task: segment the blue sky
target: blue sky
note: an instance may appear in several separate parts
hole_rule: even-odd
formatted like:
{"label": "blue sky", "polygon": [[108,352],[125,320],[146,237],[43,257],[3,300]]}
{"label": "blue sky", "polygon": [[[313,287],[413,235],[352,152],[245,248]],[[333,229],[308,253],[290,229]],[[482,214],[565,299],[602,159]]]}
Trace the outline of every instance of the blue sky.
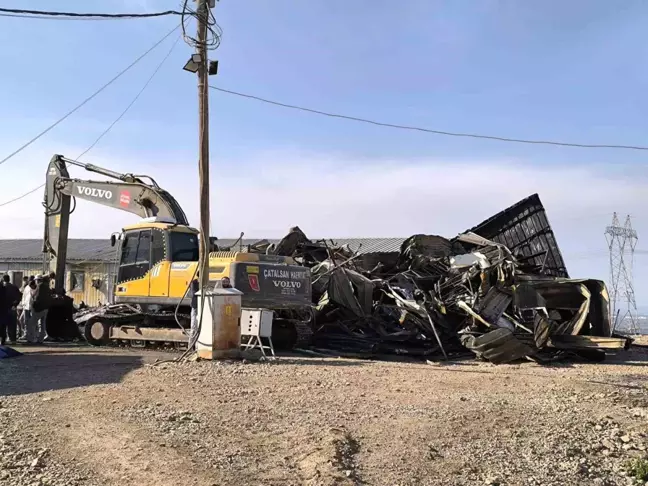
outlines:
{"label": "blue sky", "polygon": [[[210,56],[220,60],[220,72],[212,84],[289,103],[380,120],[446,130],[538,139],[553,139],[579,142],[648,145],[645,88],[648,77],[645,22],[648,6],[644,1],[587,0],[527,2],[509,0],[472,2],[412,0],[402,2],[322,0],[221,0],[214,11],[224,33],[221,47]],[[213,233],[228,237],[244,230],[248,236],[277,236],[296,223],[314,235],[349,236],[400,236],[415,232],[439,233],[451,236],[534,191],[541,193],[572,275],[605,278],[608,272],[603,233],[613,211],[632,214],[640,237],[648,234],[645,214],[647,185],[646,152],[574,149],[452,138],[380,128],[287,110],[211,91]],[[5,67],[0,82],[0,157],[8,154],[105,83],[177,24],[178,18],[89,22],[0,18],[0,61]],[[178,197],[196,223],[196,79],[181,69],[191,50],[182,41],[137,104],[85,159],[125,171],[148,172]],[[174,41],[173,36],[100,96],[0,169],[0,203],[40,184],[50,155],[58,152],[74,158],[125,108]],[[39,237],[43,230],[39,193],[0,210],[9,222],[5,237]],[[130,216],[88,206],[79,209],[72,224],[73,236],[102,237],[131,220]],[[176,0],[82,2],[84,11],[153,11],[179,8]],[[636,256],[635,272],[638,301],[648,305],[648,256]],[[33,0],[28,8],[80,11],[82,1]],[[26,2],[4,0],[0,6],[22,8]]]}

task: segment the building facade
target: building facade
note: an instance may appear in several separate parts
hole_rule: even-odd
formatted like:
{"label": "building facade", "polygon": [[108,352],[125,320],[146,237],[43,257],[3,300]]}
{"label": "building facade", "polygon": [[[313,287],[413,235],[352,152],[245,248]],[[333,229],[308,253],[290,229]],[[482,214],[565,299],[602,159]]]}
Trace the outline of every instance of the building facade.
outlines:
{"label": "building facade", "polygon": [[[89,306],[96,306],[110,301],[112,297],[113,282],[116,274],[115,249],[110,246],[110,242],[106,240],[75,239],[69,241],[68,256],[68,262],[66,266],[65,288],[69,296],[73,298],[77,306],[82,302]],[[44,273],[46,268],[42,251],[42,240],[22,239],[18,240],[0,240],[0,274],[9,274],[16,285],[20,285],[24,276],[38,275]]]}

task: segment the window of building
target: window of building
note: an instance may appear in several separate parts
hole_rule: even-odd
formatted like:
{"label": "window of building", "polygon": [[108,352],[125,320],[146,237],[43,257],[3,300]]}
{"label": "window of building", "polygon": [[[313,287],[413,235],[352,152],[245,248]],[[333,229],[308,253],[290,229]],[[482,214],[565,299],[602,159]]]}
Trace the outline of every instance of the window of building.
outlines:
{"label": "window of building", "polygon": [[70,274],[70,291],[83,291],[85,287],[85,273],[81,271],[71,271]]}

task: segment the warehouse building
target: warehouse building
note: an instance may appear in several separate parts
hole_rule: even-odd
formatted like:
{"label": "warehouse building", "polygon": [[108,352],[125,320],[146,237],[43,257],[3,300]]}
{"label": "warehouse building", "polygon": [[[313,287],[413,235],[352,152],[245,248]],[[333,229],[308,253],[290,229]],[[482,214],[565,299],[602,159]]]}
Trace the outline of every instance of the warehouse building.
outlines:
{"label": "warehouse building", "polygon": [[[115,248],[111,247],[110,241],[102,239],[70,239],[68,243],[68,253],[65,286],[69,296],[73,298],[77,305],[83,302],[89,306],[96,306],[110,301],[117,269]],[[0,274],[8,273],[16,284],[20,286],[23,276],[43,274],[44,262],[42,250],[42,240],[34,239],[14,239],[12,240],[0,240]],[[405,238],[352,238],[348,239],[332,239],[334,245],[347,245],[350,250],[363,254],[369,254],[383,252],[398,252]],[[231,247],[232,251],[246,251],[247,246],[260,241],[256,239],[219,239],[217,242],[220,247]],[[268,239],[272,243],[277,243],[279,239]]]}
{"label": "warehouse building", "polygon": [[[88,305],[92,306],[108,302],[111,296],[112,284],[116,270],[116,266],[114,262],[115,251],[108,240],[80,239],[70,239],[68,247],[68,260],[65,282],[65,287],[70,297],[74,298],[77,305],[83,301]],[[44,273],[44,260],[42,250],[43,240],[31,239],[16,239],[14,240],[0,240],[0,274],[8,273],[16,285],[20,285],[23,276],[37,275]]]}

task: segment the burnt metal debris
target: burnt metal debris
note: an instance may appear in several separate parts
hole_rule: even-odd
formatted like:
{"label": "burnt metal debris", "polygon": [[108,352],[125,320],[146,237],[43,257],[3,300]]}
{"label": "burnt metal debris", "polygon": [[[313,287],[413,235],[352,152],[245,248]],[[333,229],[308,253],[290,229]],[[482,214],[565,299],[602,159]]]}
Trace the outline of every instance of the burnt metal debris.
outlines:
{"label": "burnt metal debris", "polygon": [[592,279],[570,279],[547,215],[538,195],[533,194],[453,239],[435,235],[414,235],[404,241],[399,252],[360,255],[326,240],[312,241],[296,226],[276,245],[263,241],[250,246],[248,251],[293,257],[300,264],[310,268],[313,280],[314,331],[311,346],[315,351],[359,356],[404,355],[434,360],[469,354],[496,364],[528,359],[543,363],[567,356],[577,356],[592,360],[604,360],[606,351],[629,347],[631,340],[612,334],[607,290],[603,281]]}

